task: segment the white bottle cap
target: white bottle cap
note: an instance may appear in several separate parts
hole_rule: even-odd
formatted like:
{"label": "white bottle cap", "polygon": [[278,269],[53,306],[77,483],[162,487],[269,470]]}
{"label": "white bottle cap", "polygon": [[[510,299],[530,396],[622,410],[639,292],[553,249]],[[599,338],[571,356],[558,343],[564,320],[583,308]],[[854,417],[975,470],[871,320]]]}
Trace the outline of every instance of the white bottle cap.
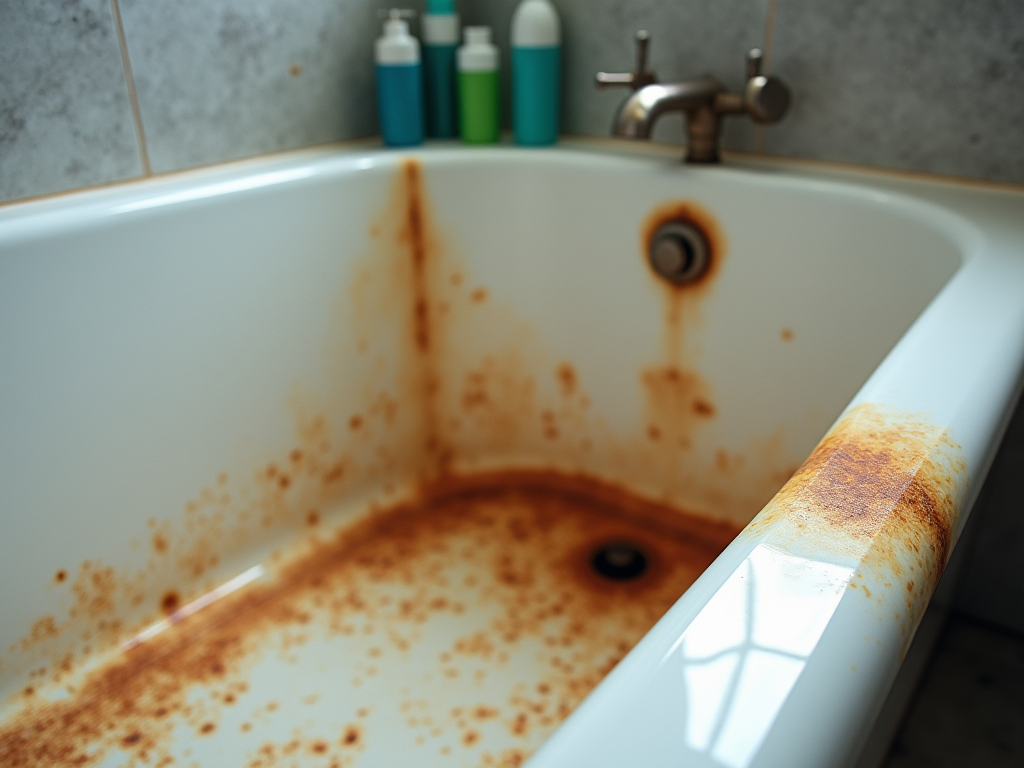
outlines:
{"label": "white bottle cap", "polygon": [[459,18],[458,14],[428,14],[423,15],[422,22],[422,31],[423,39],[426,44],[445,45],[454,45],[458,43]]}
{"label": "white bottle cap", "polygon": [[408,23],[401,17],[410,13],[393,8],[383,26],[383,36],[377,39],[375,46],[375,59],[377,63],[383,65],[420,63],[420,50],[418,40],[410,35]]}
{"label": "white bottle cap", "polygon": [[491,43],[491,28],[484,26],[466,27],[464,31],[465,44],[458,49],[457,55],[458,71],[465,72],[497,71],[499,64],[499,52],[497,47]]}
{"label": "white bottle cap", "polygon": [[513,14],[510,38],[512,47],[550,47],[560,45],[560,21],[556,10],[549,0],[522,0]]}

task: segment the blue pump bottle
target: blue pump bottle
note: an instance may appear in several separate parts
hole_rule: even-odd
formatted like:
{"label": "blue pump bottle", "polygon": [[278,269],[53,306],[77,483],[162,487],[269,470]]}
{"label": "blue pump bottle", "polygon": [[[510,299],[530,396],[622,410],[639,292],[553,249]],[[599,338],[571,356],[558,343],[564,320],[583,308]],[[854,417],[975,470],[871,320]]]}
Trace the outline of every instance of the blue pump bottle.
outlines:
{"label": "blue pump bottle", "polygon": [[401,16],[411,13],[392,8],[388,19],[385,23],[383,36],[376,41],[375,49],[377,94],[380,128],[384,143],[389,146],[401,147],[420,145],[424,139],[423,88],[419,42],[409,34],[408,24]]}

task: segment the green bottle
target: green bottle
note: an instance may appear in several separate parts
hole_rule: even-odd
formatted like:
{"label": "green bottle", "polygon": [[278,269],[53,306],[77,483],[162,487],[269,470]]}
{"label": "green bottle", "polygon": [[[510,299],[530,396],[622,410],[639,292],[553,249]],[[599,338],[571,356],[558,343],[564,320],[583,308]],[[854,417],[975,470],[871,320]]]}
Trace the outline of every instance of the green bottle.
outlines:
{"label": "green bottle", "polygon": [[458,76],[460,136],[464,142],[475,144],[495,143],[499,140],[500,122],[499,99],[500,95],[499,54],[497,47],[492,44],[490,27],[466,27],[464,31],[464,45],[459,48],[457,56]]}

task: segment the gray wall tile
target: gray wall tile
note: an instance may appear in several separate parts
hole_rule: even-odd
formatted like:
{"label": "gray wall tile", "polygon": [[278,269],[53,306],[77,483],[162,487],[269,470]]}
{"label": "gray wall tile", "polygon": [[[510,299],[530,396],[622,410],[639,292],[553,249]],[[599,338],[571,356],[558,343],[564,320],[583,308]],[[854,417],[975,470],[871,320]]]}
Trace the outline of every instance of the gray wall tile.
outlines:
{"label": "gray wall tile", "polygon": [[[651,66],[664,82],[710,73],[734,90],[743,87],[747,49],[762,45],[768,0],[691,0],[687,2],[656,0],[554,0],[563,24],[563,131],[579,135],[608,136],[615,111],[628,92],[622,89],[599,91],[593,86],[596,71],[628,71],[634,63],[633,34],[640,28],[651,32]],[[508,51],[508,32],[512,14],[519,0],[469,0],[463,4],[466,21],[491,25],[503,53]],[[727,118],[723,146],[733,149],[752,150],[754,131],[748,121]],[[670,115],[662,118],[653,137],[659,141],[680,142],[683,138],[682,116]]]}
{"label": "gray wall tile", "polygon": [[791,116],[767,137],[766,150],[777,154],[855,162],[878,166],[1024,183],[1024,4],[1019,0],[935,0],[913,3],[894,3],[889,0],[844,0],[830,3],[817,0],[779,0],[771,66],[792,85],[795,99]]}
{"label": "gray wall tile", "polygon": [[368,135],[376,131],[372,45],[380,29],[376,3],[365,0],[183,0],[174,2],[122,1],[122,13],[153,170],[168,171],[284,149]]}
{"label": "gray wall tile", "polygon": [[0,3],[0,200],[8,200],[126,179],[142,172],[116,33],[108,0],[6,0]]}

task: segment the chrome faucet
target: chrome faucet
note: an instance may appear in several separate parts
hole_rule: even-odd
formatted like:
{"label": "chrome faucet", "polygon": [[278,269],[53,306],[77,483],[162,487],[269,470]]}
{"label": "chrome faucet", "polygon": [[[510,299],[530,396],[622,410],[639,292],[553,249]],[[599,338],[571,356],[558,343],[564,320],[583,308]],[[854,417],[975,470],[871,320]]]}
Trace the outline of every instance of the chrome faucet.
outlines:
{"label": "chrome faucet", "polygon": [[615,117],[612,132],[613,136],[637,139],[649,139],[655,122],[663,113],[678,111],[685,113],[688,141],[686,161],[694,163],[715,163],[719,161],[718,144],[722,115],[745,113],[758,124],[768,124],[780,121],[789,107],[790,93],[788,88],[779,78],[762,75],[763,52],[755,47],[747,53],[747,84],[742,94],[728,92],[723,84],[709,76],[677,83],[659,84],[654,73],[647,66],[647,52],[650,39],[646,30],[636,33],[637,59],[636,71],[629,73],[596,73],[597,87],[628,86],[634,91],[621,105]]}

